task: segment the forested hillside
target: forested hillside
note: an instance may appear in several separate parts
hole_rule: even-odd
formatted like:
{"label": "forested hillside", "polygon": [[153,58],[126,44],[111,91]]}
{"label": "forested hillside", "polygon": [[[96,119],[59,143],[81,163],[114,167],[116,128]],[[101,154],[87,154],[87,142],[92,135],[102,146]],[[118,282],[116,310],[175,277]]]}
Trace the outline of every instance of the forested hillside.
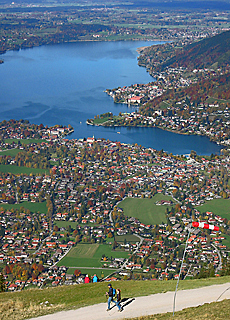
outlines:
{"label": "forested hillside", "polygon": [[164,45],[154,46],[147,48],[139,58],[139,65],[145,66],[151,69],[154,65],[155,71],[162,71],[169,67],[173,68],[178,67],[182,67],[186,68],[190,70],[198,68],[199,69],[203,68],[218,67],[222,67],[227,66],[230,62],[230,31],[227,31],[212,37],[180,47],[173,43]]}

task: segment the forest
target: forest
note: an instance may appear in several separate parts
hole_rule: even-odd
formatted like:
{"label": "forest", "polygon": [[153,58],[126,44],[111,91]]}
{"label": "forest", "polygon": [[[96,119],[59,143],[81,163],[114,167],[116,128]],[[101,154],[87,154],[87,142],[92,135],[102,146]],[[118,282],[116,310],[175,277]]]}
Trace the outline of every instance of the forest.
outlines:
{"label": "forest", "polygon": [[160,72],[164,71],[167,68],[174,68],[181,67],[185,68],[189,70],[207,68],[223,68],[229,65],[230,61],[230,30],[211,37],[202,40],[193,42],[184,46],[180,47],[180,45],[173,43],[169,43],[163,46],[162,45],[154,46],[149,47],[144,50],[139,58],[139,65],[147,67],[151,70],[153,67],[155,71]]}

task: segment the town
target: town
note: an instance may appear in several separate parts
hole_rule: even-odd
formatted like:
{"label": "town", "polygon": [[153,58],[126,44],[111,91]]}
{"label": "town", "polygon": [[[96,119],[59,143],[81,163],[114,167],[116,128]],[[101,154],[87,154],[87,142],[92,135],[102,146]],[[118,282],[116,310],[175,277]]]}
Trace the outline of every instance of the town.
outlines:
{"label": "town", "polygon": [[216,10],[205,10],[195,14],[192,9],[183,10],[179,15],[177,10],[156,8],[153,13],[152,8],[143,8],[140,6],[135,11],[121,3],[103,5],[105,4],[66,4],[64,11],[62,6],[57,4],[42,5],[36,4],[23,4],[12,2],[13,3],[1,5],[1,13],[0,20],[1,24],[0,33],[0,54],[4,53],[8,50],[18,50],[42,45],[82,41],[106,41],[129,40],[154,40],[165,41],[182,39],[185,42],[200,39],[217,34],[229,28],[229,11],[224,11],[220,13]]}
{"label": "town", "polygon": [[[83,283],[85,274],[96,274],[101,279],[177,279],[188,229],[193,221],[206,222],[220,227],[220,232],[196,229],[192,230],[182,274],[184,278],[205,277],[212,275],[225,275],[229,261],[229,249],[230,221],[228,217],[228,203],[230,195],[229,177],[230,163],[229,154],[225,154],[200,157],[194,152],[186,156],[177,156],[149,148],[101,139],[90,138],[69,140],[63,135],[69,133],[74,128],[57,126],[50,128],[31,124],[27,121],[10,120],[1,122],[0,193],[0,235],[1,239],[0,258],[0,267],[4,275],[7,290],[18,290],[25,287]],[[27,131],[28,139],[24,138]],[[211,206],[213,210],[207,209]]]}
{"label": "town", "polygon": [[[112,97],[115,103],[124,103],[129,106],[130,112],[116,114],[108,113],[95,116],[94,119],[88,119],[86,124],[93,125],[99,125],[116,127],[125,126],[156,127],[183,134],[192,134],[205,136],[226,148],[230,143],[230,136],[229,125],[230,121],[229,104],[229,67],[225,63],[221,64],[217,60],[218,68],[211,65],[203,66],[203,57],[204,53],[199,56],[193,55],[197,60],[195,68],[191,55],[184,53],[187,58],[181,58],[177,52],[182,45],[181,41],[152,46],[140,50],[140,55],[138,59],[139,66],[144,66],[153,77],[155,81],[145,84],[133,84],[129,86],[120,87],[106,90],[107,94]],[[216,40],[222,46],[224,37],[229,37],[230,34],[228,30],[227,32],[199,42],[197,46],[199,51],[203,50],[204,46],[208,47],[214,58],[216,54],[215,50],[212,45],[212,41]],[[171,55],[174,55],[169,66],[165,66],[163,61],[169,61]],[[191,45],[185,45],[184,52],[189,52]],[[181,64],[177,68],[174,64]]]}

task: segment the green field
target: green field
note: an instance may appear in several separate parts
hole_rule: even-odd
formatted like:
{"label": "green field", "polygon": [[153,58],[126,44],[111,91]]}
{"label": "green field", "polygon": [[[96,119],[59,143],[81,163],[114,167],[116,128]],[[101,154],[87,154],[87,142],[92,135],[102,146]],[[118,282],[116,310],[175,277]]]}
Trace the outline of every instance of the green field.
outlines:
{"label": "green field", "polygon": [[111,118],[107,117],[104,117],[106,118],[98,118],[94,119],[93,123],[96,125],[99,125],[109,120]]}
{"label": "green field", "polygon": [[221,104],[225,104],[230,102],[230,100],[219,99],[217,98],[209,97],[206,102],[210,104],[213,104],[217,103]]}
{"label": "green field", "polygon": [[225,234],[223,234],[221,235],[225,237],[225,240],[222,241],[223,245],[226,245],[229,249],[230,247],[230,236]]}
{"label": "green field", "polygon": [[[86,224],[81,223],[74,221],[56,221],[58,220],[54,221],[54,225],[56,225],[60,228],[65,228],[70,225],[71,227],[71,228],[75,229],[77,225],[78,226],[86,226]],[[91,223],[89,222],[88,221],[87,226],[99,226],[99,225],[95,223]]]}
{"label": "green field", "polygon": [[14,149],[12,149],[0,151],[0,156],[5,155],[14,157],[15,156],[20,152],[23,151],[17,148]]}
{"label": "green field", "polygon": [[[22,174],[27,174],[29,175],[30,173],[37,174],[42,174],[49,171],[49,169],[45,170],[45,169],[34,168],[30,168],[23,166],[20,167],[15,165],[0,165],[0,172],[5,172],[3,173],[9,172],[15,174],[19,174],[24,173]],[[1,156],[1,152],[0,154]]]}
{"label": "green field", "polygon": [[99,244],[77,244],[77,246],[76,246],[70,250],[70,251],[63,259],[59,261],[58,266],[62,266],[63,265],[69,267],[74,267],[78,268],[85,267],[85,268],[90,267],[100,268],[102,266],[101,259],[103,254],[109,258],[109,260],[111,256],[114,258],[126,258],[128,257],[128,253],[123,251],[112,251],[112,249],[111,245]]}
{"label": "green field", "polygon": [[230,217],[230,200],[226,199],[215,199],[210,201],[205,204],[195,208],[201,212],[205,212],[210,211],[217,215],[221,216],[223,218],[227,218],[229,221]]}
{"label": "green field", "polygon": [[165,200],[171,200],[173,199],[169,196],[164,195],[160,194],[156,194],[153,198],[149,199],[145,198],[144,199],[136,198],[127,198],[117,205],[122,208],[123,208],[125,216],[134,217],[138,219],[143,223],[148,225],[149,224],[155,225],[156,224],[166,223],[166,219],[165,212],[167,206],[163,205],[165,206],[156,205],[156,201]]}
{"label": "green field", "polygon": [[119,237],[117,234],[115,238],[116,242],[120,243],[124,243],[124,239],[125,240],[130,243],[135,243],[140,241],[140,239],[134,235],[132,234],[128,234],[124,235],[120,235]]}
{"label": "green field", "polygon": [[19,209],[22,207],[23,207],[30,210],[32,212],[37,212],[39,211],[41,213],[47,213],[47,211],[46,202],[38,203],[34,203],[25,201],[17,204],[0,204],[0,207],[2,207],[6,209],[12,209],[10,208]]}
{"label": "green field", "polygon": [[7,143],[11,144],[12,142],[16,142],[14,143],[18,144],[19,140],[21,144],[26,144],[37,143],[46,142],[46,140],[42,139],[9,139],[11,138],[3,140]]}

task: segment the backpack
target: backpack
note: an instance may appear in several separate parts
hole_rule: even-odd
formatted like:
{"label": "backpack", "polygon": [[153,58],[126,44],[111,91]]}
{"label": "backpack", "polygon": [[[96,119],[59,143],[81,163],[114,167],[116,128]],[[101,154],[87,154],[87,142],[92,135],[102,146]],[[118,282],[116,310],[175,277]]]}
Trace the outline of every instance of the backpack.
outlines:
{"label": "backpack", "polygon": [[117,289],[113,288],[113,296],[117,295],[116,294],[116,290]]}

